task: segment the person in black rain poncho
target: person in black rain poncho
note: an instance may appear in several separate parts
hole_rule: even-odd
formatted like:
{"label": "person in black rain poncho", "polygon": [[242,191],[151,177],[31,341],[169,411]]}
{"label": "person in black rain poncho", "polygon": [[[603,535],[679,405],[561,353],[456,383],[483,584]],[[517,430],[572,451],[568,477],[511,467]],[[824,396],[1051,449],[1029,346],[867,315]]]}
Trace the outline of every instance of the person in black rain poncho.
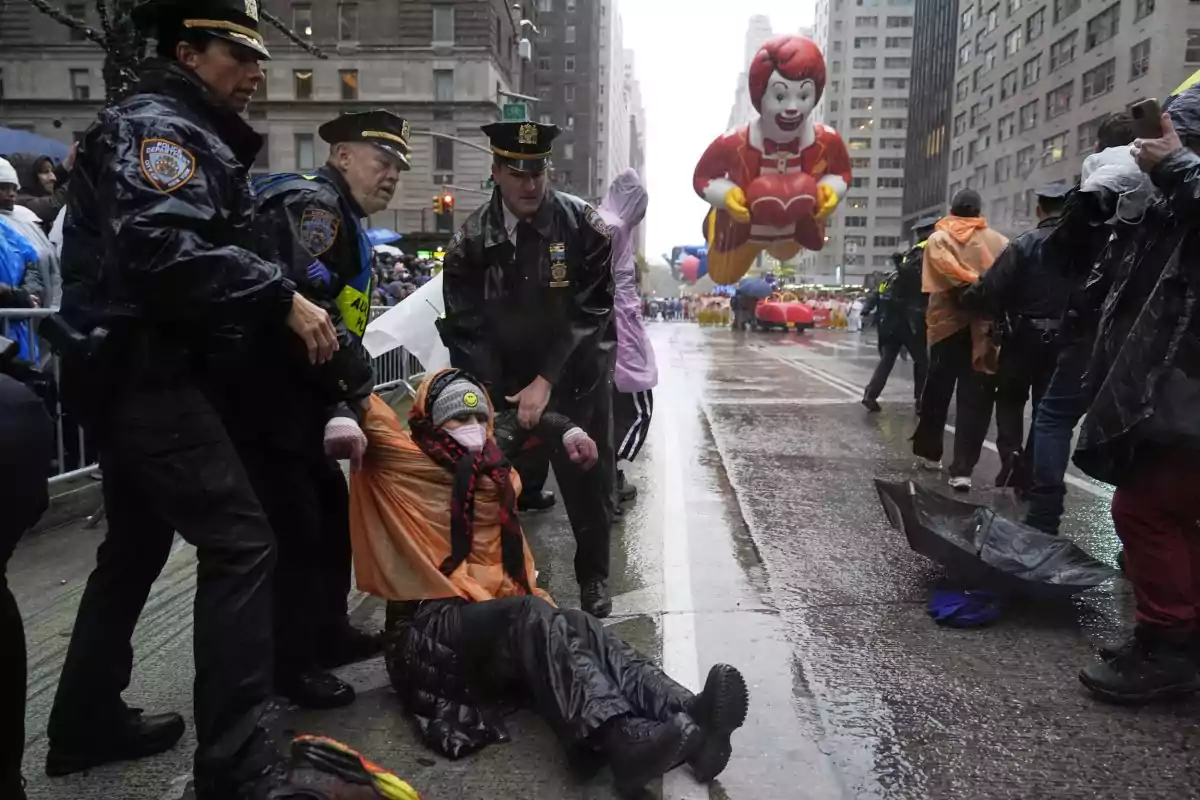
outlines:
{"label": "person in black rain poncho", "polygon": [[1135,140],[1133,154],[1163,196],[1150,204],[1107,294],[1087,382],[1092,404],[1083,423],[1074,462],[1090,476],[1116,486],[1111,513],[1125,550],[1126,574],[1135,591],[1137,628],[1128,642],[1101,651],[1101,659],[1081,670],[1080,681],[1099,697],[1131,703],[1200,690],[1196,656],[1200,626],[1200,533],[1195,496],[1200,481],[1200,297],[1200,91],[1196,79],[1168,100],[1161,139]]}
{"label": "person in black rain poncho", "polygon": [[450,243],[444,261],[445,316],[438,327],[454,366],[478,375],[501,408],[516,407],[522,427],[533,429],[547,408],[565,414],[586,430],[599,447],[599,468],[584,473],[559,455],[550,457],[576,540],[575,570],[583,609],[600,618],[612,612],[607,585],[616,475],[613,441],[611,398],[616,341],[610,231],[596,210],[578,198],[548,187],[551,147],[559,128],[521,121],[484,126],[494,153],[492,173],[497,185],[490,202],[472,214]]}

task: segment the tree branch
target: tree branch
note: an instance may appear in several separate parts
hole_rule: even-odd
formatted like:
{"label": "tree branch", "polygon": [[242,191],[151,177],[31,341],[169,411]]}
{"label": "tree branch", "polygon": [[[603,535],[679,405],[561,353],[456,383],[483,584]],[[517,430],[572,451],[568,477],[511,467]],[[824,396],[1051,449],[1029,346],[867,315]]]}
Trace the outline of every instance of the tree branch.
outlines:
{"label": "tree branch", "polygon": [[260,16],[279,30],[291,41],[306,51],[320,59],[327,59],[328,57],[321,49],[303,39],[279,18],[272,13],[260,7]]}
{"label": "tree branch", "polygon": [[75,30],[82,32],[84,36],[101,47],[107,47],[106,39],[91,28],[83,21],[78,19],[62,10],[57,8],[44,0],[28,0],[30,4],[43,13],[60,23]]}

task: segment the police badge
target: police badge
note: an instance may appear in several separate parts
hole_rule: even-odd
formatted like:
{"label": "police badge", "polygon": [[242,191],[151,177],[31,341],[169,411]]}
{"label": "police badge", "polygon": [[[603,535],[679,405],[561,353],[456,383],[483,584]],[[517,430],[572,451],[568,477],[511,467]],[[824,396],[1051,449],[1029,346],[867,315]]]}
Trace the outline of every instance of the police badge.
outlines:
{"label": "police badge", "polygon": [[181,188],[194,177],[196,169],[196,160],[194,155],[177,143],[163,139],[146,139],[141,143],[140,158],[142,171],[147,180],[157,189],[166,193],[171,193]]}
{"label": "police badge", "polygon": [[245,0],[245,15],[257,21],[259,18],[259,5],[258,0]]}
{"label": "police badge", "polygon": [[336,241],[340,226],[340,219],[332,212],[320,207],[310,206],[304,210],[301,216],[299,227],[299,233],[301,242],[308,251],[315,257],[319,257],[330,249]]}
{"label": "police badge", "polygon": [[548,285],[552,288],[565,288],[571,285],[567,277],[568,270],[566,262],[566,248],[564,243],[555,243],[550,245],[549,249],[551,281]]}
{"label": "police badge", "polygon": [[536,126],[527,122],[519,127],[518,132],[518,142],[522,145],[536,145],[538,142],[538,130]]}

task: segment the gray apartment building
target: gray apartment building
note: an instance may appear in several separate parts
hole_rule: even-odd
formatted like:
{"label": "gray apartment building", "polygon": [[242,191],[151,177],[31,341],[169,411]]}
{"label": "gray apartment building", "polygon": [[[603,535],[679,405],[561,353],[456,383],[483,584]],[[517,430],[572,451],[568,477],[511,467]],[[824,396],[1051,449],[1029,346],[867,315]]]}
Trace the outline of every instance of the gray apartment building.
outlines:
{"label": "gray apartment building", "polygon": [[963,187],[973,187],[982,194],[989,223],[1010,236],[1035,225],[1034,188],[1050,181],[1076,181],[1083,159],[1093,150],[1097,128],[1105,117],[1144,97],[1163,98],[1200,66],[1200,3],[1195,0],[987,0],[960,3],[947,198]]}
{"label": "gray apartment building", "polygon": [[[268,79],[248,111],[249,122],[267,139],[254,171],[310,170],[324,161],[329,149],[315,133],[320,124],[342,112],[385,107],[411,120],[413,131],[412,171],[405,174],[393,206],[371,220],[402,232],[410,249],[444,244],[464,217],[487,198],[480,185],[490,177],[490,158],[480,126],[498,118],[510,92],[520,92],[524,64],[521,40],[538,20],[535,0],[457,0],[453,2],[362,0],[355,2],[332,0],[270,0],[264,4],[328,55],[321,60],[296,47],[269,25],[264,28],[273,59],[264,63]],[[0,124],[25,129],[67,142],[86,129],[101,106],[104,93],[101,74],[102,55],[96,47],[23,2],[0,4]],[[436,216],[432,208],[434,195],[444,190],[456,195],[456,215]],[[93,3],[73,2],[62,7],[98,27]],[[429,131],[463,140],[431,137]]]}
{"label": "gray apartment building", "polygon": [[826,57],[828,78],[824,97],[816,112],[816,119],[836,129],[846,142],[852,160],[853,180],[838,209],[829,220],[825,250],[801,255],[798,273],[811,282],[860,284],[870,275],[890,269],[890,257],[901,245],[904,181],[914,37],[915,0],[818,0],[814,38]]}

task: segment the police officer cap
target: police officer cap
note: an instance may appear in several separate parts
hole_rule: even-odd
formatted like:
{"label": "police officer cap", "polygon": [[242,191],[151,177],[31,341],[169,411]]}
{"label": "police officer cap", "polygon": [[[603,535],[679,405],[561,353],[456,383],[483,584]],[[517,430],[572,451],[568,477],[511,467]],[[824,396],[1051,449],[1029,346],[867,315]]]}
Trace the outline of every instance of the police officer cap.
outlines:
{"label": "police officer cap", "polygon": [[201,31],[246,47],[254,51],[261,59],[271,59],[260,30],[259,15],[260,0],[146,0],[134,9],[133,18],[138,28],[161,35],[165,32]]}
{"label": "police officer cap", "polygon": [[549,165],[552,153],[552,143],[561,132],[559,126],[535,123],[527,122],[497,122],[482,126],[481,130],[488,136],[493,154],[501,159],[512,169],[523,172],[543,172]]}
{"label": "police officer cap", "polygon": [[410,169],[409,155],[410,123],[405,119],[389,111],[379,109],[365,112],[344,114],[322,125],[317,131],[324,141],[332,145],[345,142],[368,142],[398,161],[402,170]]}
{"label": "police officer cap", "polygon": [[925,230],[933,229],[941,219],[939,216],[930,216],[916,220],[912,227],[913,232],[917,232]]}
{"label": "police officer cap", "polygon": [[1062,182],[1056,182],[1041,186],[1035,191],[1036,197],[1052,200],[1060,200],[1065,198],[1071,192],[1072,187]]}

